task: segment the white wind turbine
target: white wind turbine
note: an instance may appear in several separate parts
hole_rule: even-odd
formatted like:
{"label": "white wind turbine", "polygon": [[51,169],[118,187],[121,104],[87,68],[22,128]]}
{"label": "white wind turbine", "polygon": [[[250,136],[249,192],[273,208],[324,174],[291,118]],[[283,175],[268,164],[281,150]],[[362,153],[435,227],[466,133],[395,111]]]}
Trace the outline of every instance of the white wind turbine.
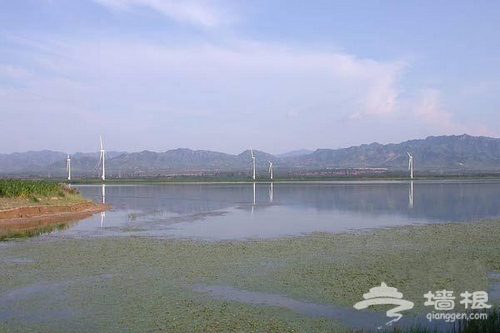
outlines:
{"label": "white wind turbine", "polygon": [[269,161],[269,168],[270,178],[272,181],[274,177],[273,168],[273,162]]}
{"label": "white wind turbine", "polygon": [[253,170],[253,177],[252,175],[253,180],[256,180],[256,159],[254,155],[253,149],[251,147],[251,154]]}
{"label": "white wind turbine", "polygon": [[67,158],[67,166],[66,164],[67,178],[69,180],[71,180],[71,159],[68,153]]}
{"label": "white wind turbine", "polygon": [[410,178],[413,179],[414,177],[414,168],[413,155],[408,152],[407,152],[409,159],[408,170],[409,168],[410,174]]}
{"label": "white wind turbine", "polygon": [[101,178],[104,182],[105,178],[105,152],[103,143],[102,136],[100,136],[100,148],[101,146],[100,153],[99,162],[99,166],[102,166],[102,171]]}

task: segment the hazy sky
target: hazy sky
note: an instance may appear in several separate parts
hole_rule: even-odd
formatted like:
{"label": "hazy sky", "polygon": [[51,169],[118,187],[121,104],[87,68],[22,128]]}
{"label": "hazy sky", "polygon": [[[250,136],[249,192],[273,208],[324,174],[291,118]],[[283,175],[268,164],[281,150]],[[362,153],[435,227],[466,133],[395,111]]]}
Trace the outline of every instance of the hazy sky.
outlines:
{"label": "hazy sky", "polygon": [[297,149],[336,148],[373,142],[388,143],[445,134],[500,136],[500,1],[410,1],[200,0],[175,1],[171,0],[6,0],[0,3],[0,153],[47,149],[71,152],[99,150],[99,133],[103,135],[107,150],[160,151],[181,147],[238,153],[250,147],[275,154]]}

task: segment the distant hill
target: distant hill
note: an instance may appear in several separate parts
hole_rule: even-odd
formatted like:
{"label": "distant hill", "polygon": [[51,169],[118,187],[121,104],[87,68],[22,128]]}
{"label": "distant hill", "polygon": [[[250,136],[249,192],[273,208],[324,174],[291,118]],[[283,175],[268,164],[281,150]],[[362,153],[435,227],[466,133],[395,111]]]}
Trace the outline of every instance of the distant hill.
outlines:
{"label": "distant hill", "polygon": [[[414,155],[415,171],[449,171],[457,172],[483,171],[500,171],[500,139],[487,137],[475,137],[464,134],[459,136],[440,136],[417,140],[411,140],[396,144],[381,144],[375,143],[339,149],[319,149],[315,151],[299,150],[275,156],[261,151],[254,151],[259,174],[267,173],[269,161],[273,162],[277,172],[285,170],[303,172],[310,170],[350,169],[363,168],[381,168],[389,170],[406,170],[408,163],[407,150]],[[181,148],[162,152],[143,151],[139,152],[107,152],[107,173],[109,177],[118,176],[165,175],[221,173],[236,173],[240,175],[250,175],[251,167],[251,152],[247,150],[237,155],[211,151]],[[44,176],[50,175],[60,177],[65,175],[66,153],[43,150],[45,151],[7,154],[0,154],[0,175],[21,175]],[[99,153],[76,153],[72,156],[72,170],[75,177],[81,176],[92,177],[97,175]]]}
{"label": "distant hill", "polygon": [[31,151],[23,153],[0,154],[0,173],[14,173],[29,170],[35,170],[44,169],[48,166],[58,161],[67,159],[65,153],[44,150],[42,151]]}
{"label": "distant hill", "polygon": [[415,170],[436,170],[440,169],[455,170],[459,169],[468,170],[494,170],[500,168],[500,139],[485,137],[475,137],[464,134],[459,136],[444,136],[430,137],[420,140],[412,140],[397,144],[391,144],[383,145],[375,143],[342,149],[319,149],[311,154],[294,158],[292,164],[306,167],[317,168],[333,167],[338,168],[365,168],[370,167],[374,168],[403,169],[407,167],[408,163],[407,152],[411,152],[414,156]]}
{"label": "distant hill", "polygon": [[280,154],[276,155],[277,157],[282,158],[288,158],[302,156],[304,155],[308,155],[314,152],[315,151],[304,149],[300,149],[302,150],[296,150]]}

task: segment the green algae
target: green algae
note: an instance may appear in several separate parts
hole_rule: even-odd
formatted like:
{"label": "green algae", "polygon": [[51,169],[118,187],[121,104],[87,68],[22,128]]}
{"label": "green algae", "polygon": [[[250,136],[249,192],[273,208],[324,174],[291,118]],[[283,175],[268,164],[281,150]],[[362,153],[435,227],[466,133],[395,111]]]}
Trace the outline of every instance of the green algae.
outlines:
{"label": "green algae", "polygon": [[[346,330],[330,319],[302,316],[285,309],[216,300],[192,290],[194,284],[229,285],[241,289],[274,293],[300,300],[351,307],[371,288],[384,282],[402,292],[405,299],[415,302],[414,313],[433,310],[423,305],[425,292],[445,289],[455,291],[456,296],[465,291],[489,290],[488,272],[500,272],[500,221],[413,226],[339,234],[316,234],[304,237],[263,240],[212,242],[139,237],[16,241],[14,246],[3,248],[0,254],[0,317],[0,332],[22,332],[34,329],[43,332],[88,331],[113,332],[341,332]],[[28,262],[4,264],[3,258],[30,258]],[[23,297],[8,297],[15,290],[28,290]]]}

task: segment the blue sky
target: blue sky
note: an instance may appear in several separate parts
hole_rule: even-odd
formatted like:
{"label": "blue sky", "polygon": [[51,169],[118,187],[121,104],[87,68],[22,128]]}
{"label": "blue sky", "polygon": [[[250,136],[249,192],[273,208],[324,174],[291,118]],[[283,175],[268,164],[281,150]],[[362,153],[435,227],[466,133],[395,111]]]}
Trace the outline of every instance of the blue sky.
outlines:
{"label": "blue sky", "polygon": [[500,112],[500,37],[500,3],[495,1],[343,1],[103,0],[19,0],[0,2],[0,153],[47,149],[69,152],[96,151],[102,133],[107,150],[160,151],[182,147],[238,153],[250,147],[272,153],[278,153],[298,149],[335,148],[374,142],[387,143],[435,135],[460,134],[499,136]]}

